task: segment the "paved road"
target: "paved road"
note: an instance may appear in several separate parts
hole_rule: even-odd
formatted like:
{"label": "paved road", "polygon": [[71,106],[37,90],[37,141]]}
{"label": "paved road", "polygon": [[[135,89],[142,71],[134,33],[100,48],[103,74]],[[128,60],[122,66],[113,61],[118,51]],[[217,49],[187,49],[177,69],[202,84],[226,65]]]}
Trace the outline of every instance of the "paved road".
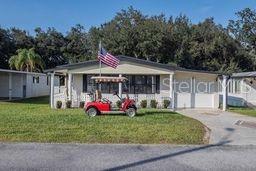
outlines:
{"label": "paved road", "polygon": [[0,144],[0,170],[6,171],[7,170],[148,170],[203,170],[256,170],[256,146],[233,146],[225,145],[226,141],[215,145],[191,146],[181,146],[159,145],[96,145],[74,144],[48,144],[28,143],[10,144],[4,143]]}
{"label": "paved road", "polygon": [[[223,138],[230,141],[228,144],[233,145],[256,145],[256,117],[251,117],[243,115],[241,115],[229,112],[224,112],[220,110],[210,110],[189,109],[185,110],[182,110],[178,111],[178,112],[187,116],[190,117],[194,118],[200,121],[204,124],[209,128],[211,129],[210,136],[210,144],[221,142]],[[239,120],[248,122],[255,123],[255,127],[251,125],[249,128],[248,126],[236,125],[236,124]]]}

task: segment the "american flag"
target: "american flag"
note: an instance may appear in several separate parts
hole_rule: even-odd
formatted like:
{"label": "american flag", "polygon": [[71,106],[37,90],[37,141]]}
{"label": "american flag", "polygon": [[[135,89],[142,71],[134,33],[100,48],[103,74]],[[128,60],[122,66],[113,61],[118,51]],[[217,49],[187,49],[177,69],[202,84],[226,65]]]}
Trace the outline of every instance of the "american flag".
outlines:
{"label": "american flag", "polygon": [[98,53],[98,59],[103,63],[113,68],[116,68],[119,64],[120,61],[114,56],[109,53],[103,48],[101,47]]}

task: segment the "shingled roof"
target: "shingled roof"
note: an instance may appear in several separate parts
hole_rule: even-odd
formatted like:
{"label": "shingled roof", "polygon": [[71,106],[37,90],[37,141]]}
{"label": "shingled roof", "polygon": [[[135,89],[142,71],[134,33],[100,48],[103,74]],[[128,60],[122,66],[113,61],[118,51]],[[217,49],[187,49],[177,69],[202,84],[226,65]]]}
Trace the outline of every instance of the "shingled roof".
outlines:
{"label": "shingled roof", "polygon": [[233,78],[242,77],[256,77],[256,71],[252,72],[248,72],[234,73],[232,75]]}
{"label": "shingled roof", "polygon": [[[209,71],[197,70],[187,69],[173,65],[169,64],[164,64],[146,60],[128,56],[120,55],[116,57],[121,61],[134,63],[139,64],[146,65],[158,68],[166,69],[172,71],[176,71],[174,70],[180,71],[197,72],[213,74],[218,74],[220,73]],[[57,66],[54,68],[45,70],[44,72],[49,72],[61,70],[68,69],[74,69],[78,68],[83,67],[94,65],[98,65],[100,61],[96,60],[90,60],[88,61],[82,62],[70,64],[61,65]]]}

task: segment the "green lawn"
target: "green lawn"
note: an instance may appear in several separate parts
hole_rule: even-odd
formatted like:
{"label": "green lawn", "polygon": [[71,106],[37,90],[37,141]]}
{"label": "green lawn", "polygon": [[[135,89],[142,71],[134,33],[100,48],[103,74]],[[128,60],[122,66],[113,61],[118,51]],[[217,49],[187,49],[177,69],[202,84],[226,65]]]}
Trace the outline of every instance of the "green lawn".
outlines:
{"label": "green lawn", "polygon": [[48,97],[36,98],[13,102],[0,102],[0,141],[27,142],[69,142],[92,143],[160,143],[183,144],[203,144],[204,129],[203,125],[198,121],[181,115],[177,113],[173,113],[168,111],[150,110],[140,110],[135,118],[130,118],[124,115],[113,115],[97,116],[93,118],[89,118],[82,109],[50,109],[48,103]]}
{"label": "green lawn", "polygon": [[256,109],[251,108],[247,108],[239,107],[241,108],[237,107],[231,107],[230,106],[229,111],[245,115],[256,117]]}

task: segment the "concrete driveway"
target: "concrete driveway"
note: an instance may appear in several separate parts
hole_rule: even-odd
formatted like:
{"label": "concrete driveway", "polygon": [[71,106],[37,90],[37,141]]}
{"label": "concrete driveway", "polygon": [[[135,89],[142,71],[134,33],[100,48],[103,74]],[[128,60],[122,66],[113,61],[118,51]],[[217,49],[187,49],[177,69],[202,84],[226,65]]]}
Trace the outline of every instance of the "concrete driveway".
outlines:
{"label": "concrete driveway", "polygon": [[230,112],[225,112],[220,110],[200,109],[183,109],[185,110],[181,110],[177,111],[177,112],[189,117],[193,118],[198,120],[208,127],[211,131],[210,132],[210,141],[209,139],[210,144],[213,144],[218,143],[222,141],[229,141],[228,145],[229,144],[236,145],[256,145],[256,117],[251,117]]}

